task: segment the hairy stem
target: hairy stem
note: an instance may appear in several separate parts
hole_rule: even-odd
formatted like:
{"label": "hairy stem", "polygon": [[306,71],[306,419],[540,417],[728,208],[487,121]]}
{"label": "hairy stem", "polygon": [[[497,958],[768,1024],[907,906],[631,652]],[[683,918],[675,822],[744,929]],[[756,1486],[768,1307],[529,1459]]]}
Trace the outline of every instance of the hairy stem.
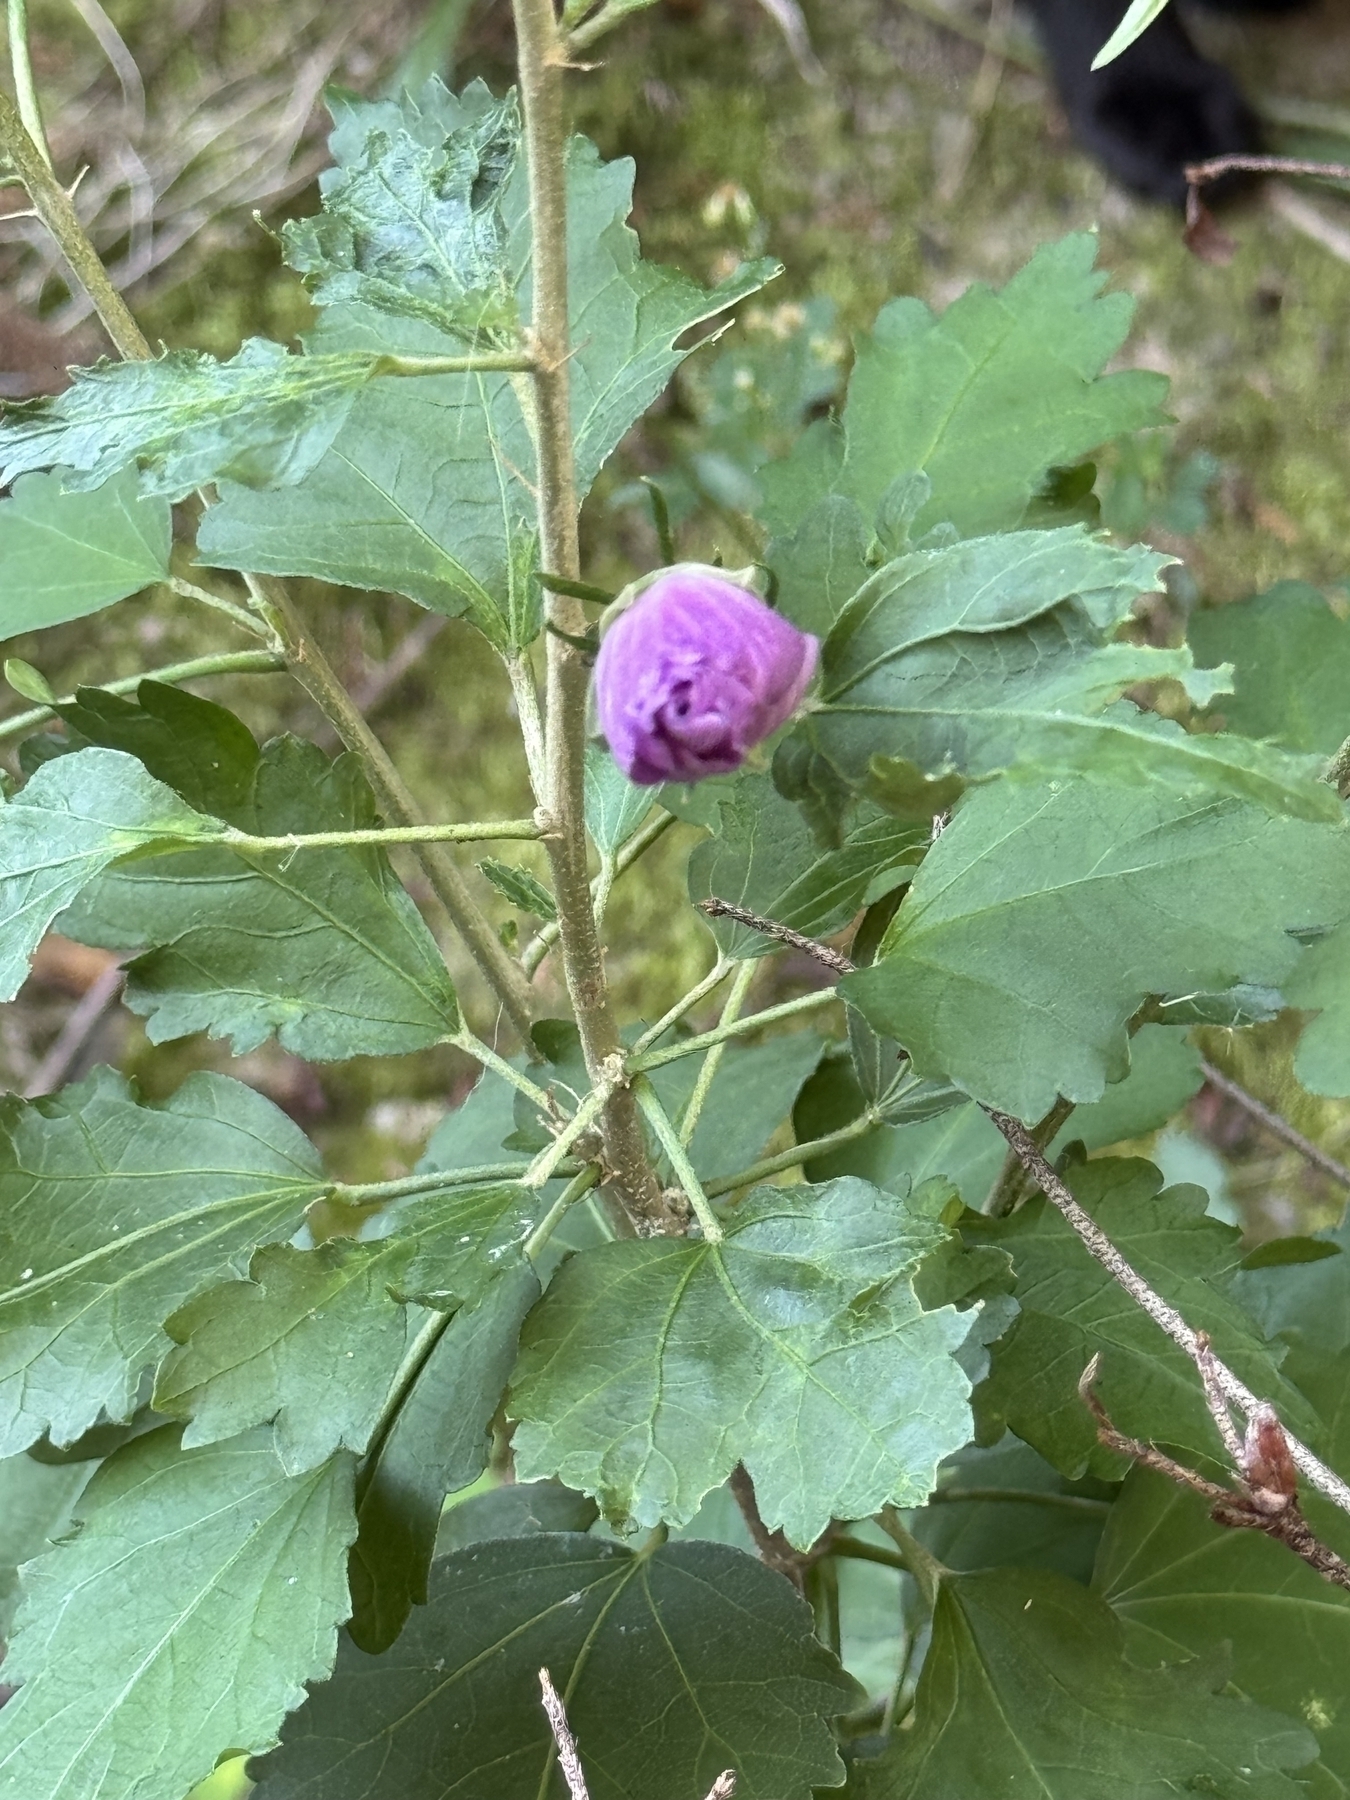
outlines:
{"label": "hairy stem", "polygon": [[522,1178],[522,1185],[529,1187],[542,1187],[554,1173],[573,1145],[598,1119],[610,1097],[610,1085],[602,1084],[593,1089],[585,1097],[552,1144],[540,1153]]}
{"label": "hairy stem", "polygon": [[[1207,1370],[1225,1397],[1247,1417],[1269,1403],[1261,1401],[1209,1348],[1170,1303],[1166,1302],[1136,1271],[1076,1199],[1037,1146],[1029,1129],[1018,1120],[990,1108],[984,1108],[1049,1202],[1054,1205],[1091,1254],[1172,1341],[1178,1345],[1204,1375]],[[1341,1509],[1350,1513],[1350,1486],[1287,1431],[1285,1435],[1293,1461],[1314,1486]]]}
{"label": "hairy stem", "polygon": [[[142,681],[149,680],[169,684],[219,674],[242,674],[284,672],[286,665],[280,653],[259,650],[225,653],[203,657],[151,670],[97,685],[97,691],[118,694],[135,693]],[[57,716],[52,707],[37,707],[14,715],[0,722],[0,739],[18,736],[47,722]],[[58,697],[57,706],[72,705],[78,696],[73,693]]]}
{"label": "hairy stem", "polygon": [[341,1204],[354,1207],[377,1205],[403,1198],[437,1191],[448,1186],[481,1185],[522,1180],[530,1165],[524,1158],[506,1162],[440,1171],[429,1170],[389,1180],[362,1184],[334,1184],[330,1198]]}
{"label": "hairy stem", "polygon": [[[250,575],[245,577],[259,614],[273,627],[284,646],[288,666],[361,763],[381,815],[395,826],[423,826],[428,822],[386,750],[342,684],[325,655],[304,628],[283,585],[272,578]],[[440,842],[417,845],[417,857],[436,896],[524,1042],[528,1044],[533,1014],[533,996],[518,963],[510,956],[474,899],[450,851]]]}
{"label": "hairy stem", "polygon": [[651,1026],[638,1037],[632,1048],[633,1054],[639,1054],[661,1038],[665,1033],[723,981],[734,964],[720,956],[713,968],[682,996]]}
{"label": "hairy stem", "polygon": [[570,1182],[522,1246],[522,1252],[527,1260],[534,1261],[572,1207],[597,1185],[600,1177],[599,1167],[592,1163],[585,1166]]}
{"label": "hairy stem", "polygon": [[33,204],[33,208],[57,244],[76,279],[88,295],[112,343],[123,357],[129,360],[149,360],[154,352],[110,279],[75,210],[69,195],[50,169],[14,104],[0,91],[0,150],[14,166]]}
{"label": "hairy stem", "polygon": [[178,577],[171,577],[166,584],[176,594],[218,612],[255,637],[271,640],[272,634],[269,627],[253,613],[225,597]]}
{"label": "hairy stem", "polygon": [[500,1077],[522,1094],[547,1118],[552,1108],[550,1094],[481,1040],[466,1026],[462,1026],[459,1032],[448,1041]]}
{"label": "hairy stem", "polygon": [[716,1244],[724,1239],[724,1231],[712,1210],[706,1194],[675,1129],[648,1077],[639,1074],[632,1086],[637,1102],[670,1160],[672,1169],[701,1227],[705,1241]]}
{"label": "hairy stem", "polygon": [[[999,1175],[982,1209],[988,1217],[1004,1217],[1016,1210],[1036,1191],[1034,1181],[1011,1146],[1006,1153]],[[1074,1103],[1059,1096],[1048,1112],[1031,1130],[1030,1134],[1038,1149],[1044,1151],[1049,1147],[1074,1109]]]}
{"label": "hairy stem", "polygon": [[830,1540],[828,1555],[866,1561],[904,1573],[910,1573],[909,1560],[897,1550],[888,1549],[865,1540],[840,1535]]}
{"label": "hairy stem", "polygon": [[375,375],[415,378],[434,375],[481,372],[528,372],[535,366],[533,357],[516,352],[483,352],[460,355],[420,356],[381,352],[375,354],[372,368]]}
{"label": "hairy stem", "polygon": [[[565,580],[579,579],[578,512],[570,408],[566,185],[567,142],[562,85],[566,54],[551,0],[513,0],[533,241],[532,329],[542,565]],[[546,598],[548,622],[544,792],[539,797],[552,826],[547,844],[557,905],[565,976],[592,1085],[600,1085],[622,1067],[622,1047],[610,1002],[590,891],[584,801],[584,754],[588,664],[567,637],[581,637],[587,626],[581,601],[553,591]],[[637,1218],[660,1218],[661,1192],[647,1155],[633,1097],[624,1086],[616,1086],[602,1115],[606,1162],[621,1200]]]}
{"label": "hairy stem", "polygon": [[627,1065],[631,1074],[650,1070],[691,1055],[697,1055],[721,1042],[757,1031],[772,1023],[820,1009],[837,1001],[838,997],[832,989],[823,989],[763,1010],[660,1049],[652,1049],[629,1057]]}
{"label": "hairy stem", "polygon": [[531,785],[536,798],[541,800],[546,790],[546,762],[543,723],[535,677],[527,657],[521,653],[503,657],[515,702]]}
{"label": "hairy stem", "polygon": [[886,1506],[876,1516],[876,1521],[897,1546],[929,1609],[935,1606],[942,1576],[948,1572],[937,1558],[932,1555],[906,1527],[898,1511],[892,1506]]}
{"label": "hairy stem", "polygon": [[881,1122],[877,1114],[869,1109],[847,1125],[817,1139],[798,1144],[763,1159],[736,1173],[714,1179],[705,1184],[705,1191],[710,1199],[748,1186],[848,1144],[865,1135]]}

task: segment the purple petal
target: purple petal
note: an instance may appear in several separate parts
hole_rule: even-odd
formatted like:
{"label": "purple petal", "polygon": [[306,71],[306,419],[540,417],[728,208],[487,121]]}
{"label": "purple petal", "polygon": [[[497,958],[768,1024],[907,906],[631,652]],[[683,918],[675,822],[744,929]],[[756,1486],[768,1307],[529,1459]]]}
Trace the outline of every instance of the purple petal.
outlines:
{"label": "purple petal", "polygon": [[799,705],[817,665],[818,640],[800,631],[748,591],[715,570],[689,565],[662,575],[623,613],[603,638],[594,676],[599,721],[617,762],[633,782],[650,786],[669,780],[688,782],[737,769],[751,748],[780,727]]}

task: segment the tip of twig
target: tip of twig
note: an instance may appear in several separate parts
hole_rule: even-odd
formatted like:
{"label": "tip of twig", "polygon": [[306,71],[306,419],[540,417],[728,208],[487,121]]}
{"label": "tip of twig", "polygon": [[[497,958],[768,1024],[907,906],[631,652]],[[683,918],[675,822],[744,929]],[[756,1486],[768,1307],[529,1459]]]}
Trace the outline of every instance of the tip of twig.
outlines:
{"label": "tip of twig", "polygon": [[1191,186],[1188,192],[1183,240],[1188,250],[1199,259],[1215,266],[1227,266],[1234,258],[1237,248],[1236,241],[1220,228],[1212,212],[1200,201],[1197,189]]}

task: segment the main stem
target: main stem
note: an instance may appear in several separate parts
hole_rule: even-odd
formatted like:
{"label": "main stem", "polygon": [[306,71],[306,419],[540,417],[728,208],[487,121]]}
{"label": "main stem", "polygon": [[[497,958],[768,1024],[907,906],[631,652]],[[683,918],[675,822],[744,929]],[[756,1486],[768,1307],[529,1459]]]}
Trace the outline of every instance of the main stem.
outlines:
{"label": "main stem", "polygon": [[[569,368],[570,343],[566,225],[566,138],[562,85],[566,54],[551,0],[513,0],[533,240],[533,337],[541,566],[567,580],[579,579],[578,506],[572,445]],[[547,658],[544,791],[539,797],[551,825],[547,842],[558,909],[563,967],[591,1083],[613,1083],[622,1071],[622,1046],[610,1002],[590,893],[585,825],[583,769],[588,668],[581,654],[559,632],[581,638],[587,626],[581,603],[570,595],[548,594]],[[649,1161],[633,1096],[622,1084],[613,1089],[601,1119],[606,1159],[620,1198],[633,1216],[656,1221],[663,1213],[659,1184]]]}

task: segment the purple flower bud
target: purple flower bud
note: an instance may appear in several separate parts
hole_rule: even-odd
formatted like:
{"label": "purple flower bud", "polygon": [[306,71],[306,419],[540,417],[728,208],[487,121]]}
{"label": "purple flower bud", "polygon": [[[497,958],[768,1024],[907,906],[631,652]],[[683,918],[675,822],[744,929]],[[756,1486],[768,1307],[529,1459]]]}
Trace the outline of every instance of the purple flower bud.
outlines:
{"label": "purple flower bud", "polygon": [[751,748],[782,725],[799,703],[815,670],[819,645],[723,572],[689,563],[658,574],[603,635],[595,672],[595,694],[600,725],[618,765],[634,783],[690,782],[737,769]]}

